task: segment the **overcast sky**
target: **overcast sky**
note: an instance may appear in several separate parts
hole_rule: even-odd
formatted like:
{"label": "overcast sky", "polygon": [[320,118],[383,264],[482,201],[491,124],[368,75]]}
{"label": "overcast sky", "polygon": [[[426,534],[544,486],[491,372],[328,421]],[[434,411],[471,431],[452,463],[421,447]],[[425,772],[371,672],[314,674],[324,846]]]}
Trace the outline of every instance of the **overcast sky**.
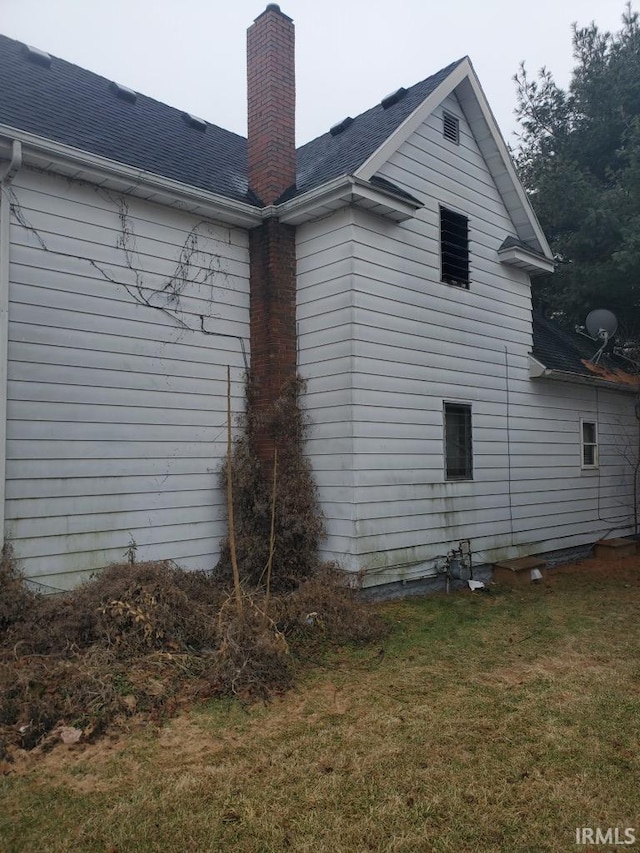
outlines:
{"label": "overcast sky", "polygon": [[[532,73],[546,64],[562,86],[567,84],[573,64],[571,52],[571,23],[585,25],[594,19],[601,29],[619,30],[625,0],[444,0],[282,0],[281,9],[295,20],[297,49],[297,144],[318,136],[347,115],[357,115],[400,86],[410,86],[464,55],[470,56],[505,138],[514,143],[516,90],[512,78],[522,59]],[[1,32],[238,133],[246,134],[245,31],[267,4],[258,0],[0,0],[0,28]]]}

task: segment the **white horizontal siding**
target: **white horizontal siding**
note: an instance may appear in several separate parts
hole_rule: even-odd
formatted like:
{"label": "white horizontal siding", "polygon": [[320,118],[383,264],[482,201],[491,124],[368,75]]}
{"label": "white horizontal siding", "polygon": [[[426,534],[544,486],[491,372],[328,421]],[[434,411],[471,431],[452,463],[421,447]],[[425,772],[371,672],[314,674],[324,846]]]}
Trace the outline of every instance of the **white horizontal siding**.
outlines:
{"label": "white horizontal siding", "polygon": [[297,275],[298,362],[300,371],[307,382],[304,404],[312,423],[306,451],[312,463],[327,526],[328,537],[322,548],[322,555],[328,559],[337,559],[347,568],[354,568],[355,545],[353,471],[354,460],[352,402],[353,350],[353,288],[352,284],[353,248],[352,211],[339,211],[324,219],[299,227],[297,231]]}
{"label": "white horizontal siding", "polygon": [[[245,232],[132,198],[123,208],[118,197],[93,187],[23,170],[14,185],[15,215],[12,224],[7,445],[6,529],[27,576],[56,588],[68,586],[79,576],[121,558],[132,538],[138,546],[138,559],[172,559],[188,567],[210,568],[217,558],[218,544],[225,531],[223,501],[217,485],[217,471],[225,449],[227,364],[232,367],[234,412],[242,408],[243,343],[248,350],[248,246]],[[125,228],[129,257],[122,245]]]}
{"label": "white horizontal siding", "polygon": [[[367,583],[406,579],[429,572],[440,558],[461,540],[470,538],[477,563],[594,541],[614,526],[629,530],[629,471],[620,460],[621,425],[631,412],[629,396],[576,385],[530,381],[527,356],[531,349],[531,308],[528,276],[497,261],[497,248],[515,230],[454,95],[443,106],[460,119],[460,146],[443,140],[441,110],[437,110],[388,161],[379,173],[423,201],[424,207],[408,222],[397,225],[358,211],[354,216],[354,359],[352,376],[355,516],[357,564],[369,570]],[[460,401],[472,405],[474,473],[472,482],[444,481],[443,401]],[[439,205],[463,214],[469,219],[471,281],[468,291],[440,282]],[[601,467],[596,472],[581,470],[580,417],[591,417],[599,423]]]}

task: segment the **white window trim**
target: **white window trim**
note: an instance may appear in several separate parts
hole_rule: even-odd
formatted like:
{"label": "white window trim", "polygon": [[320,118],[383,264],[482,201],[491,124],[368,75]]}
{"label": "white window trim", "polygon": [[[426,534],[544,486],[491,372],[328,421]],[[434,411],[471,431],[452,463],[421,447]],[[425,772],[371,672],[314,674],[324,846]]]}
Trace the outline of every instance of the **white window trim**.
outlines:
{"label": "white window trim", "polygon": [[[599,435],[598,424],[595,419],[588,417],[580,417],[580,454],[581,470],[590,471],[598,469],[600,461],[599,454]],[[595,433],[595,442],[589,442],[585,443],[584,438],[584,424],[593,424]],[[594,447],[594,464],[585,464],[585,447]]]}

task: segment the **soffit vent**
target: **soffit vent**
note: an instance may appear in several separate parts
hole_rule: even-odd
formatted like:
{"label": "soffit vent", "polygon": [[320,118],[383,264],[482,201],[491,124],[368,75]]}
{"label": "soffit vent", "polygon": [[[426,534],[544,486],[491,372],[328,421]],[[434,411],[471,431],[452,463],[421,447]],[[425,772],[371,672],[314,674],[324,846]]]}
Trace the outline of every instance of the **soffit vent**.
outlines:
{"label": "soffit vent", "polygon": [[112,82],[109,87],[111,91],[115,94],[118,99],[128,103],[135,103],[137,98],[136,92],[128,88],[114,82]]}
{"label": "soffit vent", "polygon": [[329,132],[332,136],[336,136],[344,131],[353,123],[354,119],[351,117],[346,117],[345,119],[331,127]]}
{"label": "soffit vent", "polygon": [[52,63],[52,57],[47,53],[37,48],[25,44],[25,52],[27,60],[34,64],[49,68]]}
{"label": "soffit vent", "polygon": [[405,95],[407,91],[403,86],[395,91],[394,91],[381,100],[381,105],[385,110],[401,100]]}
{"label": "soffit vent", "polygon": [[182,119],[188,126],[205,133],[207,126],[207,122],[203,119],[191,114],[184,112],[186,113],[182,113]]}
{"label": "soffit vent", "polygon": [[459,119],[455,116],[445,111],[443,114],[443,137],[454,144],[459,144]]}

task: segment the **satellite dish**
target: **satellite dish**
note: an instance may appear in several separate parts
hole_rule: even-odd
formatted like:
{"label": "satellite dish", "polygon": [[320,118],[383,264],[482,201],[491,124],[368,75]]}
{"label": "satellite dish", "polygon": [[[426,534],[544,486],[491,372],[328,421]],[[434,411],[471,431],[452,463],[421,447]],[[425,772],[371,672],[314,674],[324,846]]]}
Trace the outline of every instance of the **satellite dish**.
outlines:
{"label": "satellite dish", "polygon": [[586,319],[586,327],[588,332],[591,337],[606,342],[615,334],[618,326],[618,322],[616,316],[610,311],[606,309],[595,309],[590,312]]}

